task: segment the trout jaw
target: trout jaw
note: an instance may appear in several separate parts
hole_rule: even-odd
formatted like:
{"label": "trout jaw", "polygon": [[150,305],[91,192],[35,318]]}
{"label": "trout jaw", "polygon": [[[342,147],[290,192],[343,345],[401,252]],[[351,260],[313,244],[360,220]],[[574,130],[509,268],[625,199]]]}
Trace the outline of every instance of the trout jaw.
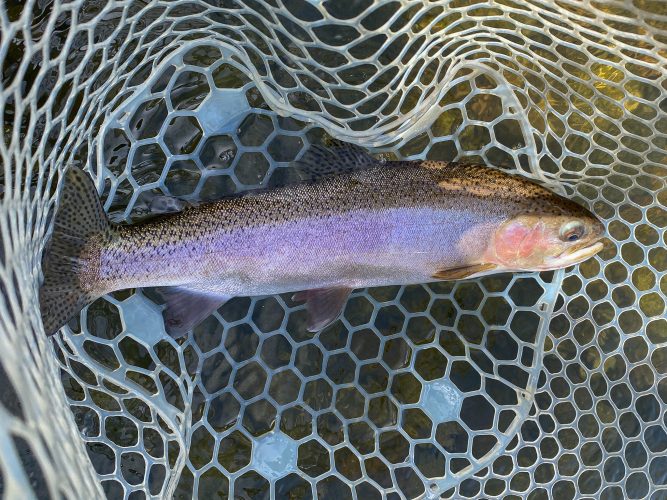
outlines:
{"label": "trout jaw", "polygon": [[584,215],[522,214],[505,221],[495,232],[485,255],[485,261],[495,263],[501,268],[520,271],[547,271],[565,268],[581,263],[601,251],[603,247],[604,226],[594,215]]}
{"label": "trout jaw", "polygon": [[604,246],[603,242],[598,240],[594,242],[581,246],[568,249],[549,261],[547,265],[548,267],[542,270],[551,270],[563,268],[578,264],[587,260],[602,250]]}

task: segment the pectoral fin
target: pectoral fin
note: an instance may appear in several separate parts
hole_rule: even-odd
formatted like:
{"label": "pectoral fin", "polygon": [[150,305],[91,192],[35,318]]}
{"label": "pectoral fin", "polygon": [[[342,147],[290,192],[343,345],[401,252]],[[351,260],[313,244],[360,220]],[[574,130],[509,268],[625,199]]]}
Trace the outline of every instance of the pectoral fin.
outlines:
{"label": "pectoral fin", "polygon": [[166,302],[163,314],[166,332],[173,338],[178,338],[184,335],[200,322],[211,314],[232,297],[184,287],[161,287],[156,289],[158,293]]}
{"label": "pectoral fin", "polygon": [[493,270],[499,267],[495,264],[489,263],[483,263],[481,264],[476,264],[468,266],[464,266],[439,270],[432,276],[436,279],[441,280],[457,280],[464,279],[477,274]]}
{"label": "pectoral fin", "polygon": [[292,299],[295,301],[306,301],[306,306],[308,314],[308,324],[307,329],[311,332],[316,332],[321,330],[336,320],[340,315],[352,290],[348,288],[328,288],[324,289],[316,289],[299,292],[293,295]]}

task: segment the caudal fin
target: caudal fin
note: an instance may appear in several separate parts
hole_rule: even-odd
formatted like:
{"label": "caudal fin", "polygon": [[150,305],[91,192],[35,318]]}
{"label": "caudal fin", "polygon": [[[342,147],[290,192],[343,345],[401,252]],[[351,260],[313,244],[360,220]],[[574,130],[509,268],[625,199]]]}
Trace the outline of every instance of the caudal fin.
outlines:
{"label": "caudal fin", "polygon": [[51,239],[44,252],[43,265],[44,280],[39,292],[40,308],[45,331],[49,336],[56,332],[88,303],[97,297],[80,278],[86,267],[86,244],[95,236],[109,230],[110,226],[91,178],[84,171],[71,167],[65,174],[63,189],[55,215]]}

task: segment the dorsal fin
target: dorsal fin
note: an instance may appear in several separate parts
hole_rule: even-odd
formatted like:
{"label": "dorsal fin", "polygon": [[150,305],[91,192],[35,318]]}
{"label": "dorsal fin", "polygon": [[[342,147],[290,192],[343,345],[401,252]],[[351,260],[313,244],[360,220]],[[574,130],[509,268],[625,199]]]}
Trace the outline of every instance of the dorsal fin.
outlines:
{"label": "dorsal fin", "polygon": [[362,148],[356,145],[334,140],[329,146],[317,145],[312,145],[295,164],[302,180],[313,181],[332,175],[347,173],[375,166],[381,162],[370,155]]}
{"label": "dorsal fin", "polygon": [[186,200],[176,197],[164,195],[165,196],[157,196],[151,199],[148,205],[149,212],[155,215],[181,212],[190,208],[198,207],[199,203]]}

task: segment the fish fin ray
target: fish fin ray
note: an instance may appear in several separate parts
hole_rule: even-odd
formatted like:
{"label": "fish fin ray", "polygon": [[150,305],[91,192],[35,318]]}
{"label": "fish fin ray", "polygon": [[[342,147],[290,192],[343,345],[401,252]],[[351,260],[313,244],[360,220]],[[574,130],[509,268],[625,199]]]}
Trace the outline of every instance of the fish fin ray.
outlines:
{"label": "fish fin ray", "polygon": [[302,157],[294,163],[302,180],[313,181],[333,175],[352,172],[375,166],[382,162],[373,157],[362,148],[356,145],[335,140],[330,146],[313,145],[306,151]]}
{"label": "fish fin ray", "polygon": [[111,226],[100,202],[96,188],[88,174],[77,168],[69,167],[64,174],[63,185],[55,213],[52,233],[43,254],[42,267],[44,278],[39,292],[40,311],[46,335],[51,335],[55,333],[85,306],[100,296],[93,291],[85,288],[78,276],[86,262],[86,246],[91,238],[111,230]]}
{"label": "fish fin ray", "polygon": [[148,203],[148,207],[151,215],[169,214],[182,212],[187,209],[197,207],[199,203],[172,196],[162,195],[164,196],[154,196]]}
{"label": "fish fin ray", "polygon": [[308,314],[308,322],[307,329],[311,332],[317,332],[323,329],[335,321],[341,315],[352,289],[348,288],[326,288],[324,289],[315,289],[298,292],[293,295],[292,299],[296,301],[306,301],[306,307]]}
{"label": "fish fin ray", "polygon": [[439,280],[455,280],[464,279],[480,273],[493,270],[499,267],[495,264],[489,263],[484,263],[480,264],[443,269],[438,271],[432,277]]}
{"label": "fish fin ray", "polygon": [[165,308],[163,315],[166,332],[173,338],[179,338],[187,333],[204,319],[209,316],[231,298],[230,296],[187,287],[159,287],[155,290],[165,301]]}

